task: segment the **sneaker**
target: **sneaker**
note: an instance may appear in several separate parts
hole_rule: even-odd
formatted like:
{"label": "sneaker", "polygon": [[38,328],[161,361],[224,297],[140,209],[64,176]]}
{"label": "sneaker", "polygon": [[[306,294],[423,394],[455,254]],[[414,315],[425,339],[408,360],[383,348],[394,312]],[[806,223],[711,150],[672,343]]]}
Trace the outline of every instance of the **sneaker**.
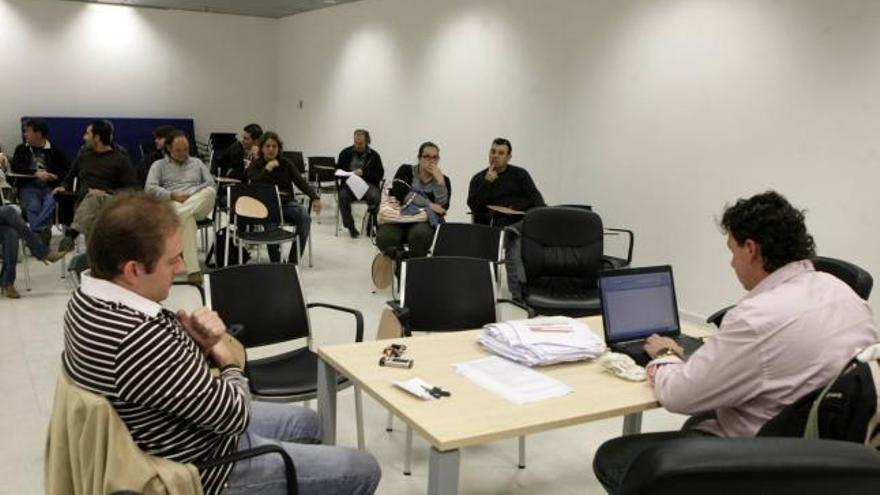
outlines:
{"label": "sneaker", "polygon": [[13,283],[9,285],[0,287],[0,294],[8,298],[13,299],[18,299],[21,297],[15,287]]}
{"label": "sneaker", "polygon": [[41,240],[44,244],[48,246],[50,244],[52,236],[52,232],[51,227],[46,227],[39,232],[39,236]]}
{"label": "sneaker", "polygon": [[357,239],[360,235],[360,234],[357,229],[353,226],[349,228],[348,228],[351,238]]}
{"label": "sneaker", "polygon": [[68,253],[68,251],[53,250],[48,253],[42,260],[47,264],[54,263],[64,258]]}
{"label": "sneaker", "polygon": [[67,252],[73,251],[75,247],[75,239],[68,236],[64,236],[61,240],[58,247],[58,251]]}

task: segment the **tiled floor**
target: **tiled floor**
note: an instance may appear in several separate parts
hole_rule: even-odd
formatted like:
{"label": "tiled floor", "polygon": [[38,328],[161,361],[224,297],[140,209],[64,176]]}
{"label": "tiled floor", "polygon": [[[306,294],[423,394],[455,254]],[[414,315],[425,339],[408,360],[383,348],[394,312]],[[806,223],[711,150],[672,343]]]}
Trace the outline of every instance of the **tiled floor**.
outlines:
{"label": "tiled floor", "polygon": [[[43,449],[63,343],[61,322],[71,288],[67,280],[61,279],[59,265],[46,267],[30,258],[32,291],[25,292],[24,275],[20,265],[18,287],[23,296],[20,300],[0,299],[0,436],[4,440],[0,455],[0,494],[42,494]],[[463,450],[460,494],[578,494],[603,492],[591,471],[593,453],[601,442],[620,434],[623,420],[619,418],[535,435],[528,437],[528,469],[518,470],[516,466],[517,448],[515,439]],[[329,205],[313,225],[314,267],[303,267],[302,275],[309,300],[330,302],[356,308],[364,313],[367,339],[374,337],[379,315],[389,295],[388,291],[374,292],[369,275],[370,264],[376,250],[367,239],[350,239],[344,230],[334,238],[333,205]],[[379,489],[380,494],[416,494],[425,492],[427,477],[427,444],[416,437],[412,477],[402,475],[404,435],[401,422],[391,434],[384,431],[386,412],[365,395],[366,448],[377,457],[384,471]],[[340,394],[338,436],[341,445],[356,446],[352,393],[350,389]],[[678,428],[684,418],[658,410],[644,414],[643,431],[653,431]],[[347,324],[347,320],[316,312],[311,321],[319,343],[327,340],[321,338],[322,329]]]}

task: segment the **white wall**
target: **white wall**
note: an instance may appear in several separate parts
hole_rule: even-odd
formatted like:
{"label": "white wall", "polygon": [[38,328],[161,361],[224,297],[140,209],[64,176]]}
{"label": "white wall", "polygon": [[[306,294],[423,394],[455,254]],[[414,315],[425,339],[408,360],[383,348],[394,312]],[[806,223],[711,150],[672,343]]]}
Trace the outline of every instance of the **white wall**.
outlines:
{"label": "white wall", "polygon": [[714,222],[725,203],[774,187],[807,212],[808,225],[822,254],[847,258],[880,276],[880,219],[876,217],[880,127],[880,62],[880,4],[867,0],[673,0],[661,1],[489,0],[483,1],[367,0],[280,20],[279,127],[290,146],[314,154],[334,154],[349,141],[353,127],[370,127],[390,174],[399,162],[413,159],[418,142],[431,138],[441,144],[441,164],[453,180],[453,218],[464,219],[467,179],[484,163],[489,141],[498,134],[513,140],[515,162],[530,168],[549,203],[577,202],[593,204],[609,225],[630,226],[637,232],[636,264],[673,264],[682,308],[704,315],[743,294],[728,266],[728,254]]}
{"label": "white wall", "polygon": [[44,0],[0,0],[0,60],[3,68],[0,82],[0,143],[9,148],[21,141],[19,118],[24,115],[195,118],[196,134],[203,140],[211,131],[236,131],[251,120],[273,126],[275,117],[274,100],[277,90],[276,45],[278,21],[268,19]]}

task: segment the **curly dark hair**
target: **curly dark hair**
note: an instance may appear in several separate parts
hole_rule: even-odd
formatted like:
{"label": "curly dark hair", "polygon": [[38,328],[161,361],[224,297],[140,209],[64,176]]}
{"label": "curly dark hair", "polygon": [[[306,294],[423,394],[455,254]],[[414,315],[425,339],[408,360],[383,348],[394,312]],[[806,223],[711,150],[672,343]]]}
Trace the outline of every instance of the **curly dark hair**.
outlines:
{"label": "curly dark hair", "polygon": [[772,190],[744,199],[739,199],[734,205],[726,207],[719,225],[725,233],[730,234],[737,243],[741,245],[748,239],[752,239],[760,248],[765,271],[771,272],[791,262],[806,259],[812,260],[815,256],[815,245],[813,237],[807,232],[803,211],[795,208],[780,194]]}

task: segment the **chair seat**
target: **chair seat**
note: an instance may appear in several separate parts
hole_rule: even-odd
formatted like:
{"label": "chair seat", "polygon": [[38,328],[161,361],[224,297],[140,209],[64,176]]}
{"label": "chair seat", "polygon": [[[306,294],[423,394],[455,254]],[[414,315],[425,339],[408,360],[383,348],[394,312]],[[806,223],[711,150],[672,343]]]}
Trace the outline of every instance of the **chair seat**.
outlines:
{"label": "chair seat", "polygon": [[277,228],[262,231],[244,232],[238,232],[238,238],[247,242],[268,243],[278,243],[292,240],[297,237],[295,233],[282,229]]}
{"label": "chair seat", "polygon": [[[247,374],[249,378],[251,391],[256,395],[267,397],[302,396],[314,396],[317,391],[317,380],[318,356],[306,347],[263,359],[251,360],[247,361]],[[339,374],[338,385],[346,384],[348,380]]]}
{"label": "chair seat", "polygon": [[602,259],[603,264],[603,268],[612,269],[617,269],[626,268],[630,265],[625,258],[623,258],[612,256],[604,255]]}
{"label": "chair seat", "polygon": [[576,317],[591,316],[601,314],[601,304],[598,289],[572,290],[560,291],[547,288],[530,288],[528,293],[525,297],[524,302],[541,314],[550,314]]}
{"label": "chair seat", "polygon": [[214,221],[212,218],[206,217],[207,218],[200,219],[196,221],[197,228],[198,227],[203,227],[213,225]]}

